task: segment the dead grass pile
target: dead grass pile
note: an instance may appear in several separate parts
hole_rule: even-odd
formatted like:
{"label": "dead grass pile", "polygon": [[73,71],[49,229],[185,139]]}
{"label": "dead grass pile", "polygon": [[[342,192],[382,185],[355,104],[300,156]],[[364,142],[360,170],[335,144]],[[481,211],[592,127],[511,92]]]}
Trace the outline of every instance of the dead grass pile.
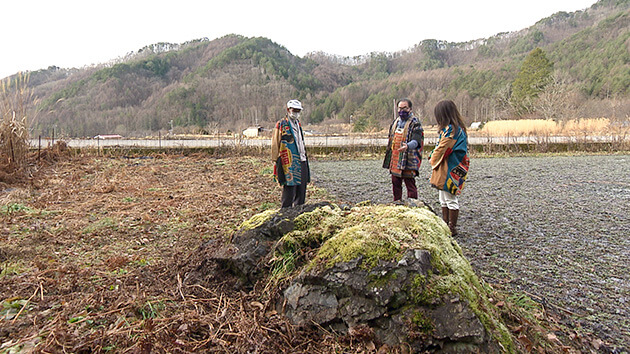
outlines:
{"label": "dead grass pile", "polygon": [[57,141],[53,146],[37,151],[32,151],[29,153],[28,160],[31,162],[37,161],[41,163],[52,163],[71,156],[71,151],[67,145],[67,143],[63,141]]}
{"label": "dead grass pile", "polygon": [[29,198],[30,196],[30,192],[28,188],[20,187],[14,187],[4,191],[0,195],[0,205],[8,205],[16,203],[20,203],[20,202]]}
{"label": "dead grass pile", "polygon": [[4,190],[10,187],[14,188],[19,185],[23,185],[32,180],[32,175],[40,168],[44,166],[49,166],[60,161],[68,159],[72,157],[72,150],[69,149],[66,143],[62,141],[58,141],[53,146],[37,151],[28,151],[26,157],[21,163],[22,167],[18,167],[14,164],[7,163],[3,164],[0,161],[0,191]]}

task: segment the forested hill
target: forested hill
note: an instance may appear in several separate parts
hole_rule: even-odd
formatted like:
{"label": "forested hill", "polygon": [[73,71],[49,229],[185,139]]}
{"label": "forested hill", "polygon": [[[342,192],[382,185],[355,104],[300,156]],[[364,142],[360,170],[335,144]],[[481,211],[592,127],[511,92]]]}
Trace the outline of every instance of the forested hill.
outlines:
{"label": "forested hill", "polygon": [[54,67],[30,73],[29,84],[33,91],[32,134],[49,135],[52,129],[66,136],[88,136],[113,133],[129,136],[142,136],[172,129],[176,132],[214,132],[236,131],[255,124],[268,128],[283,114],[284,103],[291,98],[300,98],[306,106],[303,121],[320,125],[320,129],[334,123],[350,123],[355,131],[379,130],[391,119],[394,99],[405,97],[412,99],[415,111],[428,123],[432,120],[432,108],[440,99],[451,98],[459,104],[468,122],[523,117],[549,117],[559,119],[605,116],[625,120],[630,112],[630,0],[601,0],[587,10],[570,13],[560,12],[518,32],[501,33],[489,38],[462,43],[453,43],[436,40],[422,40],[412,48],[394,53],[375,52],[359,57],[341,57],[319,52],[311,53],[302,58],[292,55],[286,48],[266,38],[231,35],[212,40],[202,39],[180,44],[161,43],[148,46],[114,63],[91,68],[65,69]]}

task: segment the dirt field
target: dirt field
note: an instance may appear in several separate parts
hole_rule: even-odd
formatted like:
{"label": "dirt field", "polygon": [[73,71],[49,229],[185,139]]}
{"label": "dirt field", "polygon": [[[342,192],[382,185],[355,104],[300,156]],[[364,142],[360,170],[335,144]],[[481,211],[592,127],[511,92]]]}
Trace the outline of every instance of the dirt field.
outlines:
{"label": "dirt field", "polygon": [[[205,241],[217,239],[226,242],[240,223],[262,210],[278,207],[280,189],[271,180],[271,165],[259,157],[224,158],[201,155],[183,157],[162,155],[134,158],[81,157],[67,158],[41,166],[24,184],[0,184],[0,352],[155,352],[366,353],[378,350],[368,338],[337,335],[323,330],[293,328],[270,307],[271,295],[263,292],[264,285],[246,291],[236,286],[235,279],[213,271],[197,250]],[[519,297],[505,299],[506,318],[523,351],[576,352],[581,348],[606,350],[628,344],[628,240],[618,238],[629,233],[624,209],[628,199],[628,157],[609,175],[601,175],[602,165],[613,157],[571,158],[557,158],[566,167],[577,167],[577,172],[596,162],[600,167],[586,177],[567,179],[547,201],[551,207],[562,197],[574,199],[577,206],[569,210],[540,208],[540,192],[547,190],[546,165],[557,160],[538,159],[534,169],[530,159],[493,159],[473,161],[471,181],[462,199],[461,242],[479,273],[497,288],[529,293],[531,297],[579,317],[566,316],[570,328]],[[366,200],[386,201],[389,194],[388,181],[377,161],[313,162],[314,185],[309,188],[308,201],[341,201],[321,188],[326,188],[348,201]],[[507,308],[520,303],[532,317],[517,318]],[[207,269],[205,279],[189,279],[192,270]],[[484,184],[505,181],[503,187],[486,190]],[[600,209],[598,202],[612,198],[614,206]],[[534,317],[549,325],[544,330],[533,323]],[[346,194],[344,184],[358,187]],[[528,214],[536,212],[540,219],[534,222]],[[601,335],[602,343],[588,333]],[[587,218],[586,226],[575,221]],[[481,196],[494,207],[481,203]],[[573,274],[563,270],[572,265]],[[426,201],[435,196],[427,191]],[[514,178],[523,185],[515,187]],[[617,297],[616,305],[608,301]]]}
{"label": "dirt field", "polygon": [[[630,344],[630,219],[628,206],[630,201],[630,155],[612,155],[608,156],[567,156],[472,159],[469,179],[460,199],[461,207],[459,225],[460,234],[456,239],[479,274],[496,288],[506,289],[516,296],[525,295],[562,316],[564,323],[578,333],[592,333],[604,342],[600,351],[628,352]],[[315,184],[352,203],[366,200],[389,203],[391,196],[391,181],[380,160],[328,162],[313,163]],[[429,165],[425,162],[417,182],[421,199],[438,212],[437,190],[428,187]]]}

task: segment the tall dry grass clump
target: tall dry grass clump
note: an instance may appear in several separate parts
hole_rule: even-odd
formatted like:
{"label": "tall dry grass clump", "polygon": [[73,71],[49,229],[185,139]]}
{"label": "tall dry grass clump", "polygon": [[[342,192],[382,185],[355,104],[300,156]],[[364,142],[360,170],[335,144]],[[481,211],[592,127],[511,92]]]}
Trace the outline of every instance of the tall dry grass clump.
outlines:
{"label": "tall dry grass clump", "polygon": [[522,120],[512,120],[490,121],[484,124],[483,128],[481,130],[482,133],[492,136],[547,136],[559,134],[561,128],[555,121],[550,119],[546,120],[538,119],[524,119]]}
{"label": "tall dry grass clump", "polygon": [[567,149],[594,151],[598,149],[604,149],[608,151],[628,151],[630,147],[630,122],[626,116],[626,120],[614,120],[607,118],[587,118],[573,119],[557,122],[553,120],[533,119],[493,121],[487,122],[479,131],[471,133],[476,136],[499,137],[527,137],[536,144],[536,148],[543,152],[548,151],[551,137],[565,137],[570,145]]}
{"label": "tall dry grass clump", "polygon": [[0,182],[13,182],[14,179],[19,179],[21,174],[26,170],[28,153],[27,101],[28,103],[31,93],[27,86],[29,76],[20,74],[15,77],[0,81]]}
{"label": "tall dry grass clump", "polygon": [[564,125],[564,132],[567,134],[573,134],[573,135],[585,133],[592,135],[607,134],[610,127],[610,120],[607,118],[593,118],[589,119],[574,119],[566,121]]}
{"label": "tall dry grass clump", "polygon": [[580,119],[575,119],[559,122],[549,119],[545,120],[541,119],[506,120],[496,121],[490,121],[485,124],[481,130],[482,134],[492,136],[557,136],[561,135],[570,136],[582,135],[585,134],[594,136],[601,135],[609,135],[612,126],[609,118],[582,118]]}

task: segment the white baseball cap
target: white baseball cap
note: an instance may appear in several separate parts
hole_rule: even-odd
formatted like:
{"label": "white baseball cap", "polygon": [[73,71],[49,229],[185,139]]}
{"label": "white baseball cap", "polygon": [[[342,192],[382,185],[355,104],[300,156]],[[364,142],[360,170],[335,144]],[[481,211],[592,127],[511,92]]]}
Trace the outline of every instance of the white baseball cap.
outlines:
{"label": "white baseball cap", "polygon": [[298,100],[292,99],[294,100],[289,100],[287,103],[287,108],[292,108],[301,110],[303,109],[302,106],[301,102]]}

